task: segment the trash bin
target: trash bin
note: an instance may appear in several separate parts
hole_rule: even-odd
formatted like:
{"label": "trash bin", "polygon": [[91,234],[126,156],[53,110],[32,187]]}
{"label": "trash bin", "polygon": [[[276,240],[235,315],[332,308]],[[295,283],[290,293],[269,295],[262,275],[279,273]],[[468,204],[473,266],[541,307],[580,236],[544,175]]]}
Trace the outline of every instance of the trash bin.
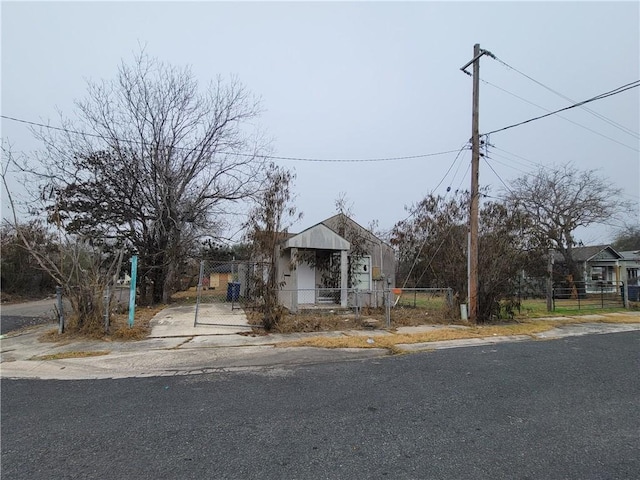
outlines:
{"label": "trash bin", "polygon": [[240,283],[236,282],[229,282],[228,285],[227,292],[227,296],[226,300],[229,301],[238,301],[240,294]]}
{"label": "trash bin", "polygon": [[[640,301],[640,286],[636,286],[630,285],[627,287],[629,299],[629,301],[636,302]],[[621,289],[621,293],[623,304],[625,301],[625,288],[623,284],[620,288]]]}

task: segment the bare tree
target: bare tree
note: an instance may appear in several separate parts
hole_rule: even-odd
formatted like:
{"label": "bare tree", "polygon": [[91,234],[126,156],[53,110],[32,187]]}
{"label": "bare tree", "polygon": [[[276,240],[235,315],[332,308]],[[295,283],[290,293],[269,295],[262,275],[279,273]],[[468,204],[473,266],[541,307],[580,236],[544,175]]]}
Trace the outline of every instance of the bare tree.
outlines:
{"label": "bare tree", "polygon": [[[350,244],[347,273],[347,283],[349,287],[357,287],[357,273],[359,269],[359,263],[363,257],[369,253],[373,235],[372,231],[367,234],[365,230],[355,225],[352,219],[353,215],[353,204],[348,198],[346,192],[340,192],[338,196],[334,201],[335,209],[338,215],[335,225],[338,234],[348,241]],[[340,284],[340,273],[338,261],[333,264],[334,271],[330,273],[333,275],[332,283],[333,288],[339,288]],[[372,226],[377,226],[376,221],[372,221]]]}
{"label": "bare tree", "polygon": [[[461,302],[467,295],[467,260],[469,196],[465,191],[448,198],[431,194],[411,208],[412,215],[394,226],[391,243],[399,249],[399,278],[404,278],[402,285],[410,287],[449,287],[454,290],[455,296]],[[512,296],[518,273],[523,269],[530,270],[531,265],[541,264],[538,253],[522,233],[527,228],[529,220],[521,211],[509,209],[504,203],[488,201],[483,204],[480,214],[479,247],[479,321],[485,321],[502,316],[500,301]]]}
{"label": "bare tree", "polygon": [[640,250],[640,223],[635,225],[631,225],[619,230],[615,237],[613,245],[618,251],[623,251]]}
{"label": "bare tree", "polygon": [[195,246],[202,235],[215,236],[221,229],[234,203],[252,194],[260,182],[263,160],[259,154],[261,138],[248,123],[259,114],[259,104],[236,79],[225,83],[220,77],[202,91],[190,69],[173,67],[140,53],[130,65],[122,63],[114,80],[88,82],[88,96],[76,103],[77,122],[65,122],[66,131],[41,130],[34,133],[44,142],[45,150],[39,157],[40,168],[37,173],[49,220],[95,243],[124,244],[139,254],[141,286],[147,287],[148,299],[154,302],[168,302],[180,263]]}
{"label": "bare tree", "polygon": [[104,294],[108,286],[113,284],[118,273],[122,256],[109,255],[104,249],[77,235],[68,234],[59,228],[52,231],[51,225],[45,225],[37,221],[19,222],[15,204],[7,180],[8,166],[13,163],[11,152],[3,147],[2,151],[6,161],[1,173],[3,185],[7,194],[12,216],[12,220],[4,220],[21,247],[28,253],[30,259],[58,285],[62,287],[64,296],[70,301],[72,310],[67,323],[68,330],[81,333],[90,334],[101,332],[104,326],[103,319],[105,312]]}
{"label": "bare tree", "polygon": [[37,245],[43,250],[51,253],[59,250],[56,240],[48,228],[42,221],[34,220],[22,222],[16,224],[8,220],[3,220],[0,230],[1,268],[1,286],[2,294],[16,294],[22,296],[35,296],[54,293],[55,283],[47,271],[43,270],[27,249],[23,240],[23,236],[29,245]]}
{"label": "bare tree", "polygon": [[277,266],[280,256],[279,243],[285,239],[290,226],[302,217],[302,213],[297,213],[296,208],[292,203],[294,197],[292,191],[292,183],[295,178],[294,173],[270,163],[266,171],[266,180],[264,186],[256,196],[256,203],[249,215],[247,225],[247,239],[252,243],[253,254],[260,262],[263,267],[254,279],[256,290],[262,297],[263,326],[269,331],[277,324],[280,317],[280,309],[278,305],[278,291],[281,286],[277,276]]}
{"label": "bare tree", "polygon": [[581,275],[573,258],[573,249],[577,244],[574,231],[579,227],[586,227],[595,223],[608,221],[627,204],[622,199],[620,189],[616,188],[596,170],[580,170],[571,163],[558,167],[550,168],[540,167],[535,173],[522,176],[514,181],[507,192],[507,196],[510,207],[521,211],[531,218],[528,234],[535,238],[540,246],[554,249],[561,253],[565,261],[569,282],[582,281]]}

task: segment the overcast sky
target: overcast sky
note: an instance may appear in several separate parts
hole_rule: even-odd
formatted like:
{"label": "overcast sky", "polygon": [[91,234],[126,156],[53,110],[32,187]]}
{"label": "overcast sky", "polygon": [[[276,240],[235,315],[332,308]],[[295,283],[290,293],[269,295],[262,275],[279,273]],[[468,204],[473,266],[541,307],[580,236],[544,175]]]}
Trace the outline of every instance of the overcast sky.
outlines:
{"label": "overcast sky", "polygon": [[[279,3],[57,2],[2,2],[2,114],[32,121],[58,122],[57,109],[73,117],[73,101],[85,95],[87,79],[113,78],[121,59],[130,60],[142,43],[150,55],[179,66],[189,65],[203,85],[218,75],[235,75],[261,100],[264,111],[258,123],[272,138],[274,155],[320,159],[367,159],[418,155],[459,149],[471,136],[471,79],[459,69],[472,58],[474,42],[521,72],[578,102],[640,78],[640,3],[436,2]],[[480,182],[498,196],[509,181],[539,166],[572,162],[584,169],[600,169],[601,175],[623,190],[625,199],[640,204],[639,88],[588,105],[616,125],[612,125],[579,108],[558,115],[490,136],[490,158],[481,163]],[[342,191],[353,204],[354,219],[364,226],[377,219],[383,231],[406,216],[405,208],[431,192],[469,188],[470,152],[465,151],[454,163],[456,153],[414,159],[366,163],[277,161],[296,171],[297,206],[305,218],[291,229],[298,232],[334,214],[334,201]],[[480,84],[480,131],[486,132],[546,113],[538,106],[554,110],[570,103],[497,61],[485,56],[481,61],[481,78],[492,84]],[[15,151],[28,152],[38,147],[26,126],[2,119],[2,137],[11,141]],[[584,244],[606,243],[616,231],[612,226],[602,225],[579,232]],[[640,212],[637,206],[626,220],[637,222]],[[2,215],[8,214],[4,192]]]}

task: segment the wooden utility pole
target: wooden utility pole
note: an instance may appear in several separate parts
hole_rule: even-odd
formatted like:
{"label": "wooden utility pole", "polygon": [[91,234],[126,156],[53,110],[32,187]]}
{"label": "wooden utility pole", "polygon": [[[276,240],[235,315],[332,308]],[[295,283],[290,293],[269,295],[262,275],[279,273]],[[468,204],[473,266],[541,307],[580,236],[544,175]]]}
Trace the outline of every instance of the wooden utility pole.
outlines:
{"label": "wooden utility pole", "polygon": [[486,54],[493,56],[490,52],[481,49],[479,44],[474,44],[473,59],[462,67],[462,71],[470,75],[465,69],[473,63],[472,133],[471,186],[468,253],[468,286],[469,320],[475,323],[478,319],[478,241],[479,219],[479,166],[480,150],[479,127],[479,61],[482,56]]}

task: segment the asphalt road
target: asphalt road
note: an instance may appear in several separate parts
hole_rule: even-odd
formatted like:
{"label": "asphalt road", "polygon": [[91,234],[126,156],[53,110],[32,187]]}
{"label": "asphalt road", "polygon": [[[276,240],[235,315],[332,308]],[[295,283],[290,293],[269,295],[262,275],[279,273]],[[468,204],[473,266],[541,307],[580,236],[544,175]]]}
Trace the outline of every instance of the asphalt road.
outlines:
{"label": "asphalt road", "polygon": [[0,334],[5,334],[9,332],[21,329],[21,328],[55,322],[55,308],[56,302],[55,298],[46,299],[14,304],[4,304],[0,306]]}
{"label": "asphalt road", "polygon": [[453,349],[372,360],[202,375],[90,381],[1,380],[2,479],[294,479],[640,479],[640,332],[634,332]]}
{"label": "asphalt road", "polygon": [[53,325],[56,321],[49,317],[39,317],[17,316],[12,316],[2,315],[0,318],[0,334],[4,335],[5,334],[12,331],[19,330],[26,327],[51,323]]}
{"label": "asphalt road", "polygon": [[[57,322],[56,306],[57,302],[55,296],[46,299],[10,304],[4,304],[0,305],[0,334],[4,334],[27,327],[31,326]],[[114,295],[114,300],[125,301],[127,297],[124,295],[128,289],[118,287]],[[64,306],[65,311],[70,312],[70,305],[68,301],[65,301]]]}

